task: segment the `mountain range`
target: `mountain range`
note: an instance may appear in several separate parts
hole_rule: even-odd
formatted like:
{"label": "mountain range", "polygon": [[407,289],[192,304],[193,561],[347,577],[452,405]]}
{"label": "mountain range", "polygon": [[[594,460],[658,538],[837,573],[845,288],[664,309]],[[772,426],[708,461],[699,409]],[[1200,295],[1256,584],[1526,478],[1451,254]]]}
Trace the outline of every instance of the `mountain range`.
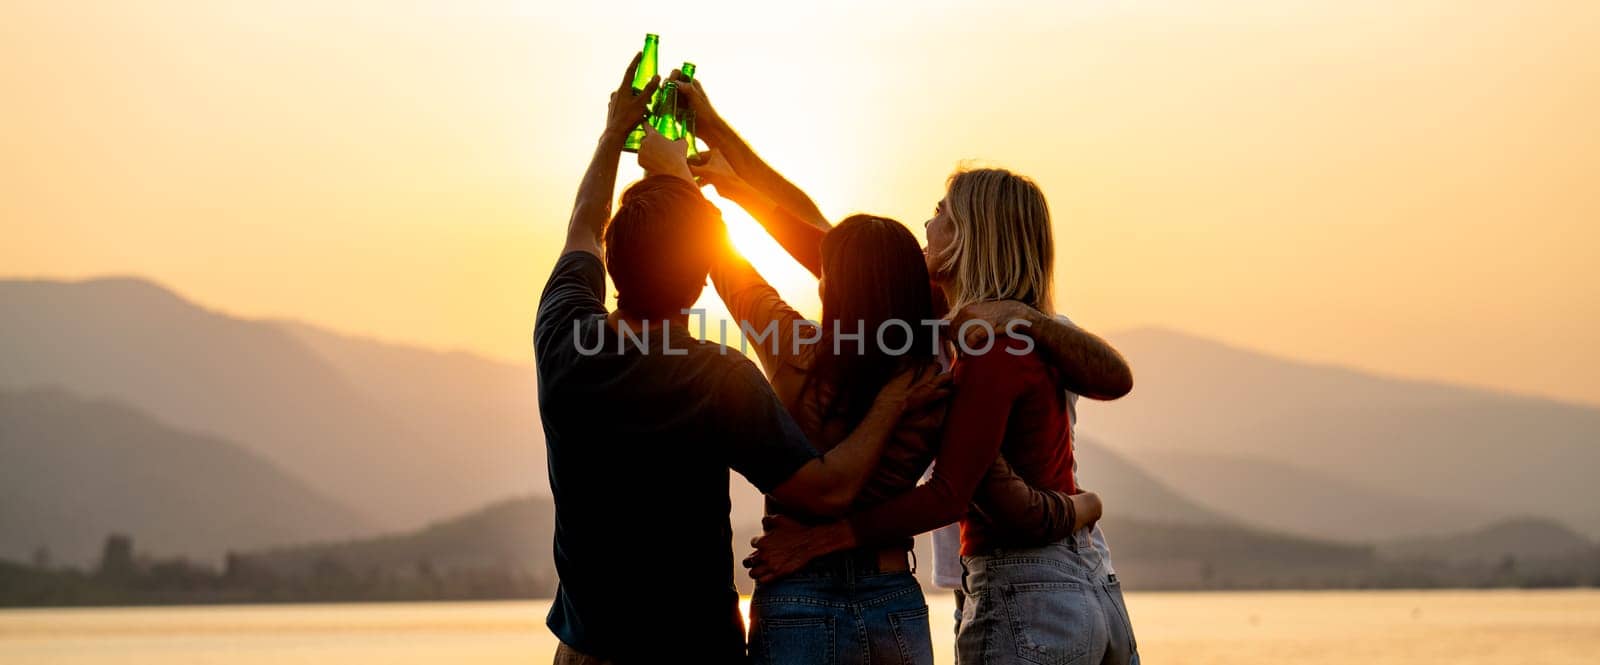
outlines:
{"label": "mountain range", "polygon": [[1386,557],[1404,560],[1426,560],[1459,563],[1491,563],[1508,559],[1530,561],[1554,561],[1586,558],[1600,562],[1600,545],[1558,524],[1544,519],[1523,517],[1509,519],[1465,532],[1443,536],[1408,537],[1383,544],[1378,550]]}
{"label": "mountain range", "polygon": [[1080,404],[1081,431],[1100,438],[1208,507],[1255,524],[1370,540],[1409,535],[1416,529],[1447,531],[1522,515],[1554,518],[1591,537],[1600,536],[1600,484],[1593,483],[1593,470],[1600,467],[1600,408],[1421,381],[1407,380],[1278,358],[1167,330],[1145,329],[1107,336],[1131,362],[1137,380],[1133,394],[1117,402]]}
{"label": "mountain range", "polygon": [[84,400],[56,390],[40,389],[0,393],[0,557],[26,561],[42,545],[56,562],[80,565],[94,561],[108,533],[135,533],[148,551],[218,560],[226,550],[330,538],[374,528],[365,516],[318,491],[252,451],[215,437],[179,431],[132,408],[112,402]]}
{"label": "mountain range", "polygon": [[[351,339],[299,324],[241,319],[201,307],[151,282],[134,279],[103,279],[80,282],[10,281],[0,283],[0,389],[52,387],[87,398],[117,401],[183,431],[223,438],[257,454],[363,514],[380,528],[407,528],[546,487],[534,375],[527,368],[475,358]],[[362,525],[351,524],[347,536],[366,532]]]}
{"label": "mountain range", "polygon": [[[134,278],[77,282],[0,281],[0,475],[0,557],[19,557],[44,544],[64,560],[82,561],[109,531],[128,531],[152,551],[212,558],[224,550],[270,551],[282,562],[295,551],[427,559],[440,566],[484,556],[497,560],[528,556],[547,546],[545,453],[532,366],[352,337],[299,322],[240,318],[197,305],[154,283]],[[1590,537],[1600,529],[1600,492],[1585,477],[1600,459],[1600,409],[1356,372],[1266,356],[1175,332],[1150,329],[1109,335],[1135,366],[1135,393],[1119,402],[1080,404],[1080,481],[1106,498],[1108,530],[1120,560],[1149,559],[1172,543],[1214,541],[1316,561],[1364,561],[1406,538],[1444,538],[1517,516],[1554,519]],[[525,523],[522,535],[460,536],[462,542],[501,539],[493,553],[443,552],[452,534],[485,534],[511,523]],[[747,534],[759,518],[760,502],[752,487],[734,480],[735,528]],[[1216,566],[1190,557],[1193,576]]]}

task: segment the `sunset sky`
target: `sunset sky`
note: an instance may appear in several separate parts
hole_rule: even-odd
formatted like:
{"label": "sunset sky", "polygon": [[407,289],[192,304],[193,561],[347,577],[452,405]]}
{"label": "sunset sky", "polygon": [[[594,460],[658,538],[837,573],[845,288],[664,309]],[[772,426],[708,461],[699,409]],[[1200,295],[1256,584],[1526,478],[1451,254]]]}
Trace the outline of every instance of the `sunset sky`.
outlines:
{"label": "sunset sky", "polygon": [[[4,2],[0,17],[0,277],[148,276],[207,306],[243,316],[295,318],[350,333],[527,362],[537,293],[560,248],[573,194],[603,121],[607,96],[645,32],[661,33],[664,66],[692,59],[716,106],[762,155],[812,195],[831,217],[860,210],[899,218],[920,236],[949,172],[966,159],[1006,166],[1036,178],[1050,198],[1057,228],[1059,305],[1082,324],[1100,331],[1160,325],[1294,358],[1600,404],[1600,3],[1507,0],[1384,2],[1320,0],[959,3],[929,1],[857,8],[854,3],[787,3],[781,12],[741,2],[564,3],[544,2]],[[815,305],[815,287],[727,206],[741,244],[795,302]],[[627,157],[619,185],[639,176]]]}

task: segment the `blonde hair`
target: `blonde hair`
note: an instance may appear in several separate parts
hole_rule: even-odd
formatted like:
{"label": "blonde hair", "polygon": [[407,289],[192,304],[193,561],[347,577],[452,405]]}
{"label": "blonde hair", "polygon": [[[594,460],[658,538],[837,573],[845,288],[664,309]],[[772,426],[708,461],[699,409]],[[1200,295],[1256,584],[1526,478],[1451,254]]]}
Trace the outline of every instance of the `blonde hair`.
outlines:
{"label": "blonde hair", "polygon": [[1053,314],[1053,235],[1047,202],[1040,188],[1030,179],[1003,169],[985,168],[956,171],[948,180],[945,208],[954,226],[953,242],[937,257],[938,273],[949,276],[951,314],[972,303],[990,300],[1018,300],[1048,314]]}

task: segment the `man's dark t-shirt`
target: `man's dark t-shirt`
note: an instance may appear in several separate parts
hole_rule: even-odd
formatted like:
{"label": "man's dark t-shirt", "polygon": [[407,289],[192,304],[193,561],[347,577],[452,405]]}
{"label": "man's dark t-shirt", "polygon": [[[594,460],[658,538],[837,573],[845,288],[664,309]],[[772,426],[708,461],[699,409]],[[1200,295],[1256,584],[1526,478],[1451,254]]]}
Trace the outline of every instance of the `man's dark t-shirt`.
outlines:
{"label": "man's dark t-shirt", "polygon": [[619,334],[606,323],[604,266],[594,254],[578,251],[562,255],[545,287],[534,330],[540,401],[556,515],[554,559],[561,580],[547,623],[560,641],[591,656],[626,661],[690,658],[702,662],[737,661],[744,653],[743,627],[733,583],[728,468],[736,470],[767,493],[817,455],[752,362],[718,344],[698,341],[677,326],[664,339],[661,321],[652,322],[645,352],[629,337],[619,352]]}

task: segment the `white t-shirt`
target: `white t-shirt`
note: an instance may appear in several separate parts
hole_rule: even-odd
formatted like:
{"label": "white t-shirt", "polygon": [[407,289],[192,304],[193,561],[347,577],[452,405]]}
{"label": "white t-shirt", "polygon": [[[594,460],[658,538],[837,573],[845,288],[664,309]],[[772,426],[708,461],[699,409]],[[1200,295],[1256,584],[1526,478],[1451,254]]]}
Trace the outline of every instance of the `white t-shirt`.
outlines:
{"label": "white t-shirt", "polygon": [[[960,560],[960,524],[952,523],[931,532],[932,540],[934,583],[937,587],[950,589],[961,588],[962,568]],[[1108,545],[1098,522],[1091,529],[1090,536],[1092,545],[1106,564],[1107,574],[1114,574]],[[1073,430],[1072,441],[1076,442],[1075,428],[1078,422],[1076,411],[1077,395],[1068,391],[1066,395],[1071,426]],[[1075,456],[1073,465],[1074,481],[1077,484],[1077,461]],[[1071,324],[1067,317],[1058,315],[1058,319]]]}

